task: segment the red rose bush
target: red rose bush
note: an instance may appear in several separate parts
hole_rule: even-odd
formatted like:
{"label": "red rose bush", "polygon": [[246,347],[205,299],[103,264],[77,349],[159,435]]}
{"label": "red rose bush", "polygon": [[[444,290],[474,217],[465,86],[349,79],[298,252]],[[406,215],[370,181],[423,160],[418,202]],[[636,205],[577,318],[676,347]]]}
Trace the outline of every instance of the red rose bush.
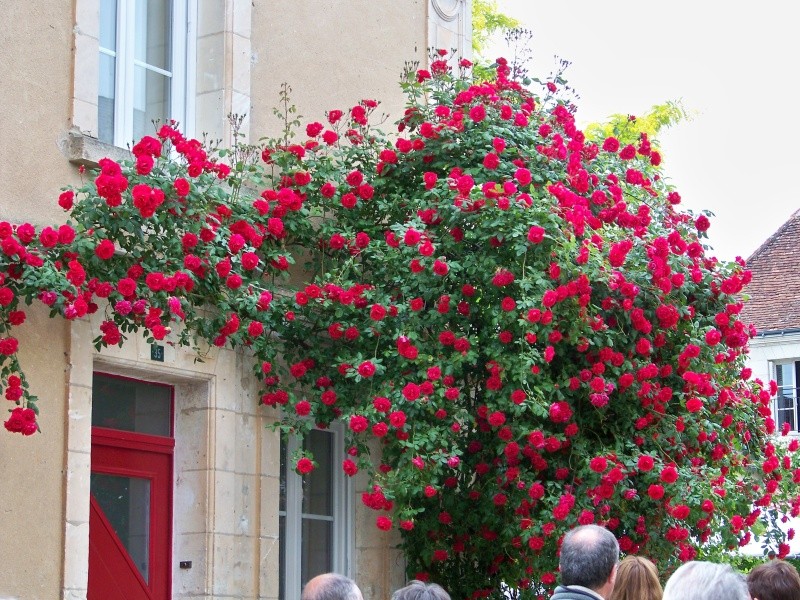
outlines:
{"label": "red rose bush", "polygon": [[[780,440],[769,411],[775,385],[752,380],[744,364],[751,328],[740,320],[741,292],[751,276],[742,263],[721,263],[706,253],[707,217],[680,211],[680,197],[662,177],[659,156],[644,135],[638,144],[622,146],[615,137],[592,142],[575,125],[574,108],[547,93],[545,102],[507,78],[509,67],[501,60],[496,81],[476,83],[452,73],[444,57],[435,56],[429,70],[409,74],[403,85],[410,101],[394,136],[375,127],[377,102],[366,100],[305,126],[301,141],[270,141],[256,163],[243,147],[220,157],[168,126],[134,146],[130,165],[104,161],[95,179],[58,199],[71,218],[60,229],[0,224],[0,347],[4,393],[14,406],[5,428],[27,434],[36,432],[35,404],[17,360],[13,327],[25,319],[19,305],[38,299],[67,319],[105,310],[98,346],[123,343],[126,335],[140,329],[155,342],[174,330],[178,343],[240,346],[253,356],[254,372],[263,384],[261,403],[282,408],[282,429],[302,433],[340,419],[348,428],[349,443],[341,466],[348,477],[365,470],[372,480],[362,498],[380,530],[400,530],[411,576],[440,581],[456,597],[502,597],[508,587],[523,597],[536,597],[556,582],[558,540],[568,528],[587,523],[604,524],[617,535],[623,552],[650,555],[666,569],[673,562],[713,556],[748,542],[755,529],[779,555],[787,552],[776,521],[799,512],[796,443]],[[293,288],[282,278],[292,263],[307,261],[304,284]],[[313,456],[297,455],[294,468],[302,474],[314,470]]]}

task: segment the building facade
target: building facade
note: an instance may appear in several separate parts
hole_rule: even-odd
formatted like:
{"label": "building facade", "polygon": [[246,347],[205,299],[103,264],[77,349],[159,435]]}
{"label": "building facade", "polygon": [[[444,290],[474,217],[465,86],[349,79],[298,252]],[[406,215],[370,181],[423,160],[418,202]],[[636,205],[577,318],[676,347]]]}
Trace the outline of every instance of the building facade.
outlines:
{"label": "building facade", "polygon": [[[95,598],[298,599],[302,583],[316,573],[334,570],[355,577],[367,598],[387,598],[404,582],[404,565],[394,534],[379,531],[358,499],[367,482],[342,475],[343,431],[317,431],[307,441],[321,466],[305,479],[285,468],[296,441],[285,443],[266,425],[276,417],[258,407],[258,392],[246,354],[216,347],[200,354],[131,337],[123,348],[93,349],[101,318],[70,322],[49,316],[46,307],[33,305],[19,330],[20,358],[40,405],[42,432],[28,438],[4,433],[0,437],[0,597],[34,600]],[[152,131],[152,119],[174,118],[190,136],[231,141],[230,113],[244,116],[243,130],[252,142],[280,130],[272,111],[283,81],[292,85],[292,101],[308,121],[322,119],[326,109],[347,109],[363,98],[379,99],[391,122],[402,113],[402,99],[397,82],[407,60],[426,64],[428,46],[451,48],[470,54],[470,8],[468,0],[346,0],[323,2],[272,0],[10,0],[0,30],[0,63],[7,79],[0,89],[3,111],[0,115],[0,221],[52,226],[66,218],[55,202],[62,186],[81,182],[80,166],[93,166],[102,156],[123,157],[131,140]]]}
{"label": "building facade", "polygon": [[754,324],[758,334],[750,343],[749,365],[755,376],[766,382],[773,380],[777,383],[778,392],[771,408],[778,431],[786,430],[789,435],[800,435],[799,407],[800,371],[800,297],[797,286],[800,282],[785,266],[800,258],[800,247],[797,242],[800,231],[800,211],[798,211],[761,245],[746,262],[752,273],[752,280],[745,290],[747,297],[742,313],[744,321]]}

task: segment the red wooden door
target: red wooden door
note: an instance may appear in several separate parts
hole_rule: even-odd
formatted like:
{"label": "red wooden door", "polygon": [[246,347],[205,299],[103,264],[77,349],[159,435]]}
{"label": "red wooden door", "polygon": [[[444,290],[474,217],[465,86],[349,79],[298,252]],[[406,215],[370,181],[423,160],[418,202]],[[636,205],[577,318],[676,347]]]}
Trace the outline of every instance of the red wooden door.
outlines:
{"label": "red wooden door", "polygon": [[99,427],[92,427],[91,494],[88,600],[168,600],[171,596],[171,580],[172,464],[174,438]]}

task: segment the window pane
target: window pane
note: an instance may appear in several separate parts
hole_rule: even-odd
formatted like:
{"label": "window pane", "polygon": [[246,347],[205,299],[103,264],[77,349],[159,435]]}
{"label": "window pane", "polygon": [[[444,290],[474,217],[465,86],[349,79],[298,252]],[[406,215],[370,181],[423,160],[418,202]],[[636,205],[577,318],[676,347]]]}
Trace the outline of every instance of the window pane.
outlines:
{"label": "window pane", "polygon": [[115,79],[116,61],[115,57],[105,54],[101,52],[99,56],[99,82],[98,105],[98,139],[104,142],[112,143],[114,135],[115,91]]}
{"label": "window pane", "polygon": [[303,513],[318,515],[332,516],[333,493],[332,480],[333,473],[332,469],[333,455],[333,434],[328,431],[312,430],[305,442],[306,449],[312,452],[318,467],[303,477]]}
{"label": "window pane", "polygon": [[305,585],[307,581],[317,575],[332,571],[333,567],[332,556],[332,523],[328,521],[321,521],[304,519],[302,529],[302,551],[301,574],[301,585]]}
{"label": "window pane", "polygon": [[116,52],[116,32],[117,10],[117,0],[100,0],[99,15],[99,41],[100,47]]}
{"label": "window pane", "polygon": [[134,104],[133,127],[133,139],[137,140],[144,135],[152,135],[154,130],[153,121],[164,121],[170,118],[170,78],[137,65],[134,72]]}
{"label": "window pane", "polygon": [[146,479],[92,473],[90,477],[90,489],[92,494],[145,581],[149,582],[150,481]]}
{"label": "window pane", "polygon": [[286,516],[280,516],[279,519],[279,598],[285,598],[286,574],[286,545],[285,541],[286,529]]}
{"label": "window pane", "polygon": [[99,374],[93,376],[92,426],[144,433],[152,435],[171,436],[171,388],[167,386],[122,379]]}
{"label": "window pane", "polygon": [[171,71],[171,41],[170,37],[171,23],[171,0],[136,0],[136,14],[135,59],[167,71]]}
{"label": "window pane", "polygon": [[792,386],[792,377],[791,366],[793,365],[787,364],[777,364],[776,367],[776,382],[779,387],[788,386]]}
{"label": "window pane", "polygon": [[287,444],[281,435],[280,448],[280,468],[279,497],[279,512],[284,513],[286,510],[286,504],[287,468]]}

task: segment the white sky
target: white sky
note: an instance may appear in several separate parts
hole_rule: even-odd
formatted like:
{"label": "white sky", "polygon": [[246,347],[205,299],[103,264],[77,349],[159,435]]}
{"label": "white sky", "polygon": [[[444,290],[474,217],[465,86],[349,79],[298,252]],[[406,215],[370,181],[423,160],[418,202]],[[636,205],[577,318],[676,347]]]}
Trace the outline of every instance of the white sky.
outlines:
{"label": "white sky", "polygon": [[544,79],[555,67],[554,54],[573,62],[564,76],[580,95],[577,117],[579,124],[603,120],[612,113],[643,114],[654,104],[681,99],[685,107],[697,115],[660,134],[665,172],[681,194],[684,206],[696,212],[706,208],[714,213],[709,236],[717,257],[730,260],[739,255],[746,258],[800,206],[800,122],[796,116],[800,101],[800,24],[791,0],[735,1],[705,0],[658,2],[623,0],[497,0],[500,11],[518,18],[533,34],[534,63],[529,73]]}

